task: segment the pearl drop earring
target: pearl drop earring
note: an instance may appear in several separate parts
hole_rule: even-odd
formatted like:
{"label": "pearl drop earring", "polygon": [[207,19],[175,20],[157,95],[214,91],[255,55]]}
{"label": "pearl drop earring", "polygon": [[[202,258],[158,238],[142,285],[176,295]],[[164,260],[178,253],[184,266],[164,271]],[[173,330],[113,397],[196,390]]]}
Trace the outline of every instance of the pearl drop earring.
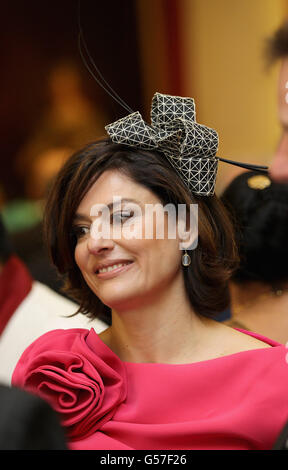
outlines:
{"label": "pearl drop earring", "polygon": [[182,256],[182,265],[186,267],[188,267],[191,263],[191,258],[185,249],[185,253]]}

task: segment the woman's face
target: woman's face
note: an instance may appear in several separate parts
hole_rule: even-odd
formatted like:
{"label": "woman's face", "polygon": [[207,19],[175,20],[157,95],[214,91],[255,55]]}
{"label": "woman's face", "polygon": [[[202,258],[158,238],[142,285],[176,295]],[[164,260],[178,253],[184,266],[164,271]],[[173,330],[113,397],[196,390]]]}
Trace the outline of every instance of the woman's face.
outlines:
{"label": "woman's face", "polygon": [[[82,200],[77,210],[73,229],[77,237],[77,242],[75,250],[75,260],[85,280],[90,288],[103,303],[116,310],[136,308],[167,292],[171,285],[177,283],[183,286],[183,277],[181,265],[181,257],[182,253],[179,247],[179,237],[167,237],[168,229],[167,213],[164,217],[164,237],[156,231],[156,216],[149,217],[149,207],[162,204],[160,200],[148,189],[132,180],[127,176],[116,170],[110,170],[103,173],[94,184]],[[103,206],[106,212],[96,211]],[[102,214],[106,214],[106,219],[101,218]]]}

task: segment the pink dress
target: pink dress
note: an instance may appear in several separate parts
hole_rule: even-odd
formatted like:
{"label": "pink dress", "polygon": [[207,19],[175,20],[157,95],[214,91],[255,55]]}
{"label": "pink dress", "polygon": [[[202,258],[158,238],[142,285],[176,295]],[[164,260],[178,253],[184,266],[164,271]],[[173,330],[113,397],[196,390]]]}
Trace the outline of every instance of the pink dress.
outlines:
{"label": "pink dress", "polygon": [[108,450],[227,449],[271,449],[288,418],[288,359],[286,347],[261,336],[242,331],[269,344],[274,347],[240,352],[218,358],[190,364],[131,363],[121,361],[93,330],[71,329],[52,331],[43,335],[28,347],[21,357],[14,371],[12,383],[40,395],[50,403],[59,414],[69,440],[69,448],[82,450],[95,449]]}

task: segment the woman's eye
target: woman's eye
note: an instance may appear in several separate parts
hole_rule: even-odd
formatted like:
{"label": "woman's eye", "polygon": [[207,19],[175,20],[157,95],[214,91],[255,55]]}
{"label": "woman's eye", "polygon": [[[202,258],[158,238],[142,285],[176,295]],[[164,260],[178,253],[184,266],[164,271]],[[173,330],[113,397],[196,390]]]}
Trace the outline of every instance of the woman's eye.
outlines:
{"label": "woman's eye", "polygon": [[128,211],[123,211],[112,214],[111,218],[111,222],[118,223],[122,223],[126,220],[133,217],[134,216],[134,212],[129,210],[130,211],[126,210]]}
{"label": "woman's eye", "polygon": [[75,236],[77,240],[89,233],[90,229],[89,227],[85,226],[74,226],[72,232],[73,230],[73,235]]}

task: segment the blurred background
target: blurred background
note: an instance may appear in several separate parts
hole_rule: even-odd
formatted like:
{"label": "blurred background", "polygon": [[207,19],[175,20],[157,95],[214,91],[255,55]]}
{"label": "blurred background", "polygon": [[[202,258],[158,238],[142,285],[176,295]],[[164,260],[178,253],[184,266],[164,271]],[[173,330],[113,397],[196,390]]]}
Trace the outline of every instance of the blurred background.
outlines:
{"label": "blurred background", "polygon": [[[269,164],[280,134],[276,107],[277,65],[267,68],[265,56],[266,41],[288,15],[288,0],[156,0],[112,0],[108,1],[81,0],[81,19],[84,35],[91,55],[108,82],[133,110],[139,110],[145,119],[149,121],[151,98],[155,92],[194,97],[196,102],[197,121],[218,130],[220,139],[219,156],[259,164]],[[74,150],[104,135],[104,125],[126,115],[126,111],[109,97],[90,75],[80,57],[78,46],[78,0],[67,0],[43,2],[29,0],[29,2],[12,1],[1,4],[2,18],[0,49],[0,103],[1,138],[0,143],[0,206],[4,221],[18,253],[25,261],[35,278],[54,286],[54,273],[43,273],[42,245],[39,229],[46,192],[55,174]],[[231,179],[241,170],[222,163],[219,169],[216,191],[219,195]]]}

